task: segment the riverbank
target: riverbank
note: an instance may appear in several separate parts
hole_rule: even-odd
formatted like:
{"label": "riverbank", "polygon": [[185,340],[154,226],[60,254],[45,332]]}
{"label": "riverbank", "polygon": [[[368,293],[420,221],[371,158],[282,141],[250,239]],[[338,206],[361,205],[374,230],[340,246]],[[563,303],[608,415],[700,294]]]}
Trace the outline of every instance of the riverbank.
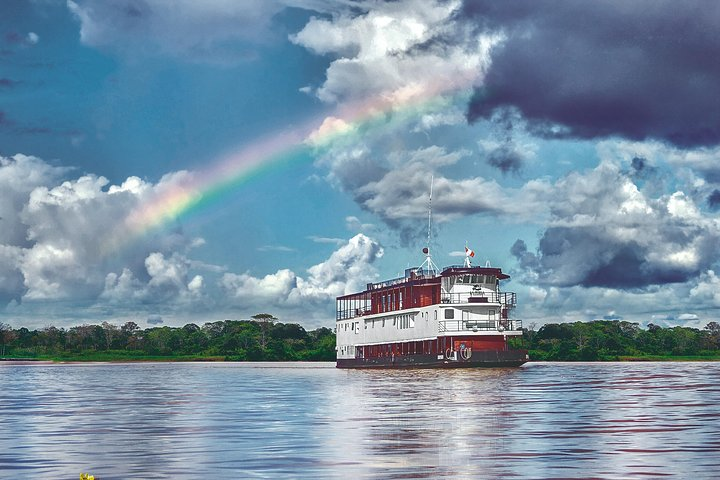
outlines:
{"label": "riverbank", "polygon": [[215,362],[232,361],[223,356],[191,356],[193,355],[173,356],[135,355],[115,355],[104,352],[94,352],[96,353],[55,356],[44,356],[32,358],[22,357],[14,358],[12,357],[0,358],[0,365],[5,364],[37,364],[60,363],[78,363],[97,362],[120,363],[151,362]]}
{"label": "riverbank", "polygon": [[[298,360],[290,359],[262,360],[248,360],[222,356],[165,356],[141,355],[132,356],[126,355],[114,355],[103,352],[98,352],[93,354],[82,354],[52,357],[24,358],[0,358],[0,365],[22,365],[68,363],[88,363],[99,362],[104,363],[183,362],[233,362],[278,363]],[[720,356],[707,355],[689,356],[669,356],[652,355],[648,356],[621,356],[614,358],[587,360],[567,359],[557,358],[550,360],[531,358],[530,362],[538,363],[583,362],[603,363],[612,362],[720,362]],[[307,360],[308,364],[316,361]],[[324,361],[334,362],[334,359]]]}
{"label": "riverbank", "polygon": [[[298,324],[274,322],[272,315],[256,315],[259,320],[241,321],[229,320],[207,323],[202,326],[188,324],[182,327],[154,327],[142,329],[131,321],[118,328],[105,322],[100,325],[84,325],[67,329],[51,327],[33,331],[23,328],[0,330],[0,357],[30,361],[77,362],[145,362],[300,361],[335,361],[336,335],[329,327],[308,331]],[[710,321],[704,329],[684,327],[662,327],[650,324],[647,328],[624,321],[593,321],[543,325],[539,330],[523,329],[523,335],[509,338],[511,348],[527,350],[532,361],[720,361],[720,324]]]}

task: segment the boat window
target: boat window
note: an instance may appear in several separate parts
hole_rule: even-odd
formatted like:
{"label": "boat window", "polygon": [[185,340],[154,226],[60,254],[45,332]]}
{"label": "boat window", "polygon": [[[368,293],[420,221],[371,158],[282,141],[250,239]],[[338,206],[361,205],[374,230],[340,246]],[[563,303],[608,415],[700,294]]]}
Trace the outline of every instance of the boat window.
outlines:
{"label": "boat window", "polygon": [[445,309],[445,319],[454,319],[454,310],[452,309]]}

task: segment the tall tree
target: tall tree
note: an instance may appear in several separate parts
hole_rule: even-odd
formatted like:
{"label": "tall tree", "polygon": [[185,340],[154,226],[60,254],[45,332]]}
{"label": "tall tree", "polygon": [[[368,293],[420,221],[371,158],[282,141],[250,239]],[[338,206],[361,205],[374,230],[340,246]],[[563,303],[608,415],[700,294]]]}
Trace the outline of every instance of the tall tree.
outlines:
{"label": "tall tree", "polygon": [[264,313],[256,314],[251,317],[260,324],[261,330],[261,346],[264,350],[267,345],[267,335],[269,327],[278,319],[270,314]]}
{"label": "tall tree", "polygon": [[6,344],[11,342],[14,338],[14,333],[12,327],[8,324],[0,322],[0,356],[3,357],[5,356]]}

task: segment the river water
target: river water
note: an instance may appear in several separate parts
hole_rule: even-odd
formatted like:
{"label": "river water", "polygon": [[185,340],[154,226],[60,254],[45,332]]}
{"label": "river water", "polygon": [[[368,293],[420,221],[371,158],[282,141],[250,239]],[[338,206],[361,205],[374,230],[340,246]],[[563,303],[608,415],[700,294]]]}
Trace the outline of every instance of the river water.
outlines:
{"label": "river water", "polygon": [[101,480],[139,478],[195,479],[200,478],[561,478],[716,478],[720,476],[720,363],[531,363],[517,369],[367,371],[337,370],[332,364],[152,363],[126,364],[0,365],[0,478],[72,479],[87,471]]}

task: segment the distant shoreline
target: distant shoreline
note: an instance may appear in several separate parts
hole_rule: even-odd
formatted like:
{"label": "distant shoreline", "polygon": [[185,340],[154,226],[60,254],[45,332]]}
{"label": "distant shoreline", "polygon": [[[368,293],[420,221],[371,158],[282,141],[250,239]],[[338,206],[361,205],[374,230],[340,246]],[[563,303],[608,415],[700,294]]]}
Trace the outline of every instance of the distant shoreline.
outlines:
{"label": "distant shoreline", "polygon": [[[144,358],[118,358],[77,358],[73,359],[61,358],[0,358],[0,365],[38,365],[88,363],[112,363],[116,364],[135,363],[234,363],[275,364],[291,362],[296,363],[334,363],[334,360],[319,361],[315,360],[243,360],[239,361],[220,357],[199,357],[195,358],[179,357]],[[592,360],[565,360],[561,359],[547,360],[531,360],[527,363],[604,363],[621,362],[625,363],[640,362],[715,362],[720,361],[720,357],[704,356],[654,356],[652,357],[622,357],[614,359]]]}

